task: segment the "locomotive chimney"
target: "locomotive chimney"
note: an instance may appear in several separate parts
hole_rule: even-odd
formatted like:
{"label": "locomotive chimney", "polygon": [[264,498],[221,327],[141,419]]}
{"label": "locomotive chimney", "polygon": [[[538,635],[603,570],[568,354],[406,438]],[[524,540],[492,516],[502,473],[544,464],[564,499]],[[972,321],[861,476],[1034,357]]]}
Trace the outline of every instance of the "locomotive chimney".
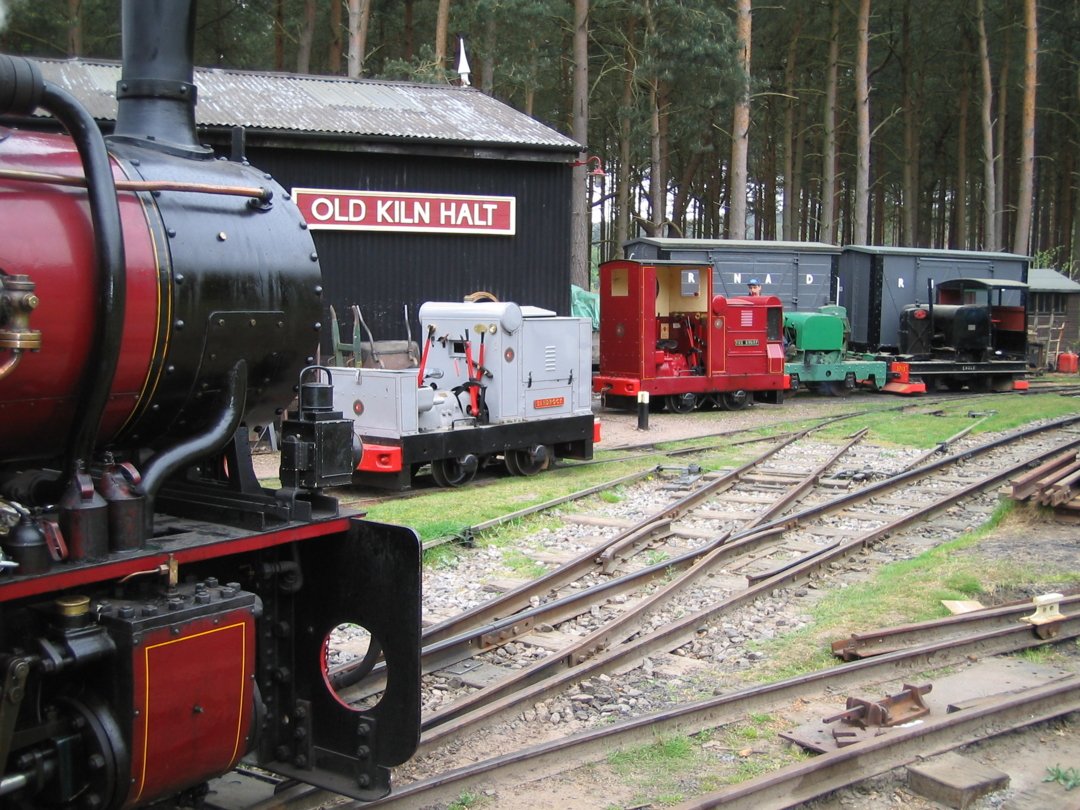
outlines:
{"label": "locomotive chimney", "polygon": [[117,85],[117,118],[113,138],[158,143],[165,149],[188,154],[209,154],[196,140],[194,108],[196,103],[196,87],[193,82],[193,58],[195,23],[195,0],[123,0],[122,12],[123,50],[122,76]]}

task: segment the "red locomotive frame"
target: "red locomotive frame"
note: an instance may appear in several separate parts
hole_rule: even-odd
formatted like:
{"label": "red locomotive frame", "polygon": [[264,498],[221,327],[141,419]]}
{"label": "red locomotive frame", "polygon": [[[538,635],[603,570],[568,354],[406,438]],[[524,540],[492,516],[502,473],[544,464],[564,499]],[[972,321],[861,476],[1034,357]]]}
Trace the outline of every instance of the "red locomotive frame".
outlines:
{"label": "red locomotive frame", "polygon": [[605,405],[622,408],[637,401],[640,393],[647,393],[651,402],[662,401],[668,410],[684,413],[700,406],[714,404],[733,411],[746,406],[752,398],[779,404],[790,381],[784,372],[783,321],[781,300],[775,296],[727,297],[713,294],[713,277],[711,265],[665,261],[614,260],[600,265],[600,365],[593,379],[593,390],[604,395]]}

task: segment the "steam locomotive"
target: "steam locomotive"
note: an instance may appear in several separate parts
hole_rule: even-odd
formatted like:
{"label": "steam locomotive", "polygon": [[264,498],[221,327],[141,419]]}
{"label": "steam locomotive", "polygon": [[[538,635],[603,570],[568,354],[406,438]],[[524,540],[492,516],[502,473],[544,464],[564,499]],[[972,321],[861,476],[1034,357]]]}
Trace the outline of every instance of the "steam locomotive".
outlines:
{"label": "steam locomotive", "polygon": [[[240,159],[217,159],[195,139],[192,55],[195,16],[192,0],[123,0],[124,60],[115,130],[104,140],[91,117],[67,92],[42,80],[33,61],[0,56],[0,116],[19,127],[0,127],[0,511],[0,808],[132,808],[185,795],[196,801],[207,780],[248,757],[269,770],[367,800],[389,791],[389,768],[414,752],[419,728],[420,565],[418,537],[411,530],[375,524],[342,512],[323,488],[349,481],[356,461],[351,422],[334,409],[330,372],[313,366],[322,309],[319,261],[304,221],[281,187]],[[370,659],[385,659],[388,684],[377,703],[361,708],[345,705],[329,685],[327,662],[333,632],[343,625],[359,625],[370,633]],[[248,431],[281,416],[281,490],[264,490],[254,476]],[[71,135],[37,131],[28,116],[42,108]]]}

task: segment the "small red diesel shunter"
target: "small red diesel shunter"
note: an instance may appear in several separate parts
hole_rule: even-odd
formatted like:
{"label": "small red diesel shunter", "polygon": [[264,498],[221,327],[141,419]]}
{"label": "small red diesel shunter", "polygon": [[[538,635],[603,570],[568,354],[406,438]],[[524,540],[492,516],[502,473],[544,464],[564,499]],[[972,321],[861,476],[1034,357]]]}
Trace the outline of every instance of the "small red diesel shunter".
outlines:
{"label": "small red diesel shunter", "polygon": [[626,408],[637,403],[641,392],[647,392],[651,402],[662,401],[668,410],[683,414],[703,405],[718,405],[732,411],[745,407],[751,399],[779,404],[788,385],[783,346],[783,317],[781,301],[776,296],[736,297],[713,296],[712,266],[670,261],[614,260],[600,266],[600,366],[593,380],[593,391],[603,394],[606,406]]}

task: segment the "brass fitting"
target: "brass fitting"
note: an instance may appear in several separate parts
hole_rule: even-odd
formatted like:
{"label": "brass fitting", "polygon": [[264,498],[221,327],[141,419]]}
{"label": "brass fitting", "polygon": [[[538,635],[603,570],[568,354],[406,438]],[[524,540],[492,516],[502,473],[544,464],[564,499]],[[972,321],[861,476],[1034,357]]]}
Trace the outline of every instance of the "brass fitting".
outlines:
{"label": "brass fitting", "polygon": [[41,331],[30,328],[30,315],[40,302],[35,292],[35,285],[27,275],[17,274],[9,275],[0,270],[0,350],[7,349],[12,354],[0,363],[0,380],[9,375],[18,364],[23,352],[40,350],[42,341]]}
{"label": "brass fitting", "polygon": [[40,302],[35,292],[35,285],[26,274],[8,275],[0,270],[0,349],[11,349],[25,351],[35,351],[41,348],[41,331],[32,329],[29,322],[31,313],[36,309]]}

